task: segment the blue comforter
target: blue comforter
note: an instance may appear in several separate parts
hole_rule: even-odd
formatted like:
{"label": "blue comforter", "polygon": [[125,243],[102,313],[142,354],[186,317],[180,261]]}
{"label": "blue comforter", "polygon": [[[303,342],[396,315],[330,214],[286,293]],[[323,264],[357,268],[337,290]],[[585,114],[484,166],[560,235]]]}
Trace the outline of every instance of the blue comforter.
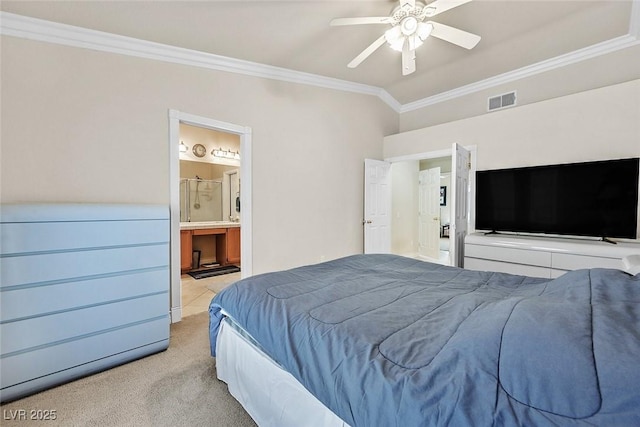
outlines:
{"label": "blue comforter", "polygon": [[259,342],[265,352],[286,369],[331,410],[353,427],[392,426],[640,426],[640,278],[616,270],[598,269],[573,271],[553,280],[452,268],[392,255],[356,255],[328,262],[244,279],[215,296],[210,307],[211,351],[215,357],[215,340],[222,316],[221,308]]}

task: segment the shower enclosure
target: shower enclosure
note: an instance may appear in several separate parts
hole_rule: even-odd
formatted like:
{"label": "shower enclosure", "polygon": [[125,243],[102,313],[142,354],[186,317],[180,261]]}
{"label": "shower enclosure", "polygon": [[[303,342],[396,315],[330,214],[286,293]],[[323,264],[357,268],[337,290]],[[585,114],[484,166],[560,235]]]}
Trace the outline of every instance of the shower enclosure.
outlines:
{"label": "shower enclosure", "polygon": [[222,192],[222,181],[215,180],[193,179],[180,179],[180,222],[189,222],[222,221],[223,217]]}

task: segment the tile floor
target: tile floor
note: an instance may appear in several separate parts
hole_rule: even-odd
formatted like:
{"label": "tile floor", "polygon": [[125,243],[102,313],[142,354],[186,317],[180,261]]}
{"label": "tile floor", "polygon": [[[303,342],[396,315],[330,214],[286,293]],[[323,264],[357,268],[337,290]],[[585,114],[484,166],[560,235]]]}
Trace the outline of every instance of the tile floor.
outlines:
{"label": "tile floor", "polygon": [[211,288],[220,290],[229,285],[241,279],[241,273],[238,272],[196,280],[187,274],[181,275],[182,299],[182,317],[186,317],[192,315],[208,310],[209,305],[215,293]]}

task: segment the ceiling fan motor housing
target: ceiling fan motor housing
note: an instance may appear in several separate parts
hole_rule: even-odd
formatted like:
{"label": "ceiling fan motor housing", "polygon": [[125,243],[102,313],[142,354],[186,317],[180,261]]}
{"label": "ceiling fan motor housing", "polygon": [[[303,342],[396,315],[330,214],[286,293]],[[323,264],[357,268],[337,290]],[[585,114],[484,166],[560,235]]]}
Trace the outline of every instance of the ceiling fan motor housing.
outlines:
{"label": "ceiling fan motor housing", "polygon": [[407,4],[402,4],[397,6],[392,10],[391,15],[391,24],[395,26],[403,21],[406,17],[412,17],[419,22],[423,21],[427,15],[422,12],[426,12],[426,7],[423,3],[419,2],[415,2],[415,6],[411,6]]}

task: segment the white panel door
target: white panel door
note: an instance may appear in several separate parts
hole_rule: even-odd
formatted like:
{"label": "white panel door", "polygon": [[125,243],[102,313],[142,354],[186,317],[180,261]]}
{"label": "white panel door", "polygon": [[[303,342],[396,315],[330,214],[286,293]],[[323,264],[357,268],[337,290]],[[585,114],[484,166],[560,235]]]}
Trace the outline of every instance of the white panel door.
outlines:
{"label": "white panel door", "polygon": [[459,145],[453,142],[452,153],[452,177],[451,212],[452,218],[450,232],[450,264],[454,266],[463,267],[464,257],[464,239],[467,232],[468,215],[469,183],[470,157],[470,152]]}
{"label": "white panel door", "polygon": [[391,225],[391,196],[390,187],[391,173],[390,175],[391,164],[383,161],[369,159],[365,159],[365,172],[364,183],[365,187],[364,208],[364,253],[390,253],[391,241],[390,227]]}
{"label": "white panel door", "polygon": [[439,259],[440,211],[439,197],[440,179],[440,167],[419,171],[419,210],[418,215],[419,245],[418,249],[420,255],[435,259]]}

